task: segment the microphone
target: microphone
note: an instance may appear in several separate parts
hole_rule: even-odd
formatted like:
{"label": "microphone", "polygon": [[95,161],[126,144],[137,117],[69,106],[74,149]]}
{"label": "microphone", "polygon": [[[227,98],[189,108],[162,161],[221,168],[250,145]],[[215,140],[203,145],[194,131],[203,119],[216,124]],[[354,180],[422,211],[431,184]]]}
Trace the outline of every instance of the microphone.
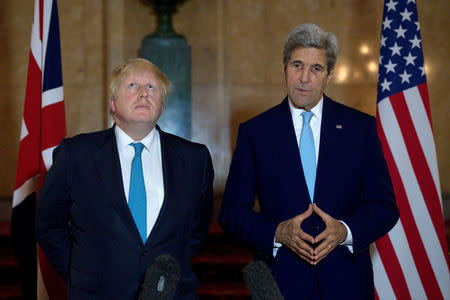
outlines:
{"label": "microphone", "polygon": [[277,300],[283,300],[284,298],[281,293],[275,280],[272,275],[271,271],[264,262],[260,261],[252,261],[246,265],[242,271],[244,275],[244,280],[246,285],[253,300],[262,300],[266,299]]}
{"label": "microphone", "polygon": [[139,294],[138,300],[151,300],[155,299],[168,300],[172,300],[180,277],[180,267],[176,260],[168,255],[160,255],[155,260],[146,270],[141,290]]}

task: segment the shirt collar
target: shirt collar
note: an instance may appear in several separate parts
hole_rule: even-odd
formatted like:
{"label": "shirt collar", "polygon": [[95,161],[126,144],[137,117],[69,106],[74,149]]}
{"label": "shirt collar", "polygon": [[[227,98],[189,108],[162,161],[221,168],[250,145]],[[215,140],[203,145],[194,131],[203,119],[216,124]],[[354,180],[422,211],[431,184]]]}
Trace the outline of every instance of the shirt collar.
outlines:
{"label": "shirt collar", "polygon": [[136,142],[140,142],[144,145],[146,149],[150,149],[150,145],[157,131],[156,128],[153,128],[148,135],[141,140],[139,141],[135,141],[123,131],[120,127],[116,125],[115,128],[115,132],[117,143],[118,149],[121,150],[128,146],[131,143]]}
{"label": "shirt collar", "polygon": [[[321,121],[323,106],[323,96],[322,96],[318,103],[310,110],[316,118],[320,121]],[[294,106],[289,98],[288,97],[288,101],[292,117],[301,115],[302,112],[306,111],[306,110],[299,108],[294,107]]]}

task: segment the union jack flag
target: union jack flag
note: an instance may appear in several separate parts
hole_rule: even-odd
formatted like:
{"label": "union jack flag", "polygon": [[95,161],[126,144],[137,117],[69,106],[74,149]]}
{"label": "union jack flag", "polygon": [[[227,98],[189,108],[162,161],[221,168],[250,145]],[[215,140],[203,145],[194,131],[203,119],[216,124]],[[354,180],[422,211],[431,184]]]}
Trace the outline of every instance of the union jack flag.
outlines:
{"label": "union jack flag", "polygon": [[66,135],[64,100],[61,61],[59,24],[56,0],[35,0],[28,69],[27,85],[19,148],[16,178],[13,199],[13,208],[11,222],[11,233],[14,251],[19,264],[24,299],[65,299],[65,286],[63,281],[49,263],[42,251],[36,245],[34,234],[34,217],[37,195],[42,184],[46,173],[52,163],[52,151]]}
{"label": "union jack flag", "polygon": [[450,299],[450,279],[440,186],[425,70],[417,8],[414,0],[385,1],[382,25],[382,34],[380,44],[379,71],[377,101],[377,120],[378,132],[391,176],[400,213],[399,221],[389,234],[376,242],[371,249],[374,272],[375,290],[377,299]]}

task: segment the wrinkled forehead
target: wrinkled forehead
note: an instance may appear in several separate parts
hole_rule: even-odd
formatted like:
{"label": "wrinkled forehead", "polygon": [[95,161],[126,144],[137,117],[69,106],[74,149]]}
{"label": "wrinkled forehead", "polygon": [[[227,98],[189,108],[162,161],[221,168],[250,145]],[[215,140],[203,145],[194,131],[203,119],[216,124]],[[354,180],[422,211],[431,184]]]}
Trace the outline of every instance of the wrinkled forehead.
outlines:
{"label": "wrinkled forehead", "polygon": [[123,70],[122,77],[122,78],[130,76],[136,76],[151,73],[149,74],[154,74],[153,70],[152,70],[148,67],[140,65],[135,65],[133,66],[129,66],[127,69]]}
{"label": "wrinkled forehead", "polygon": [[326,63],[327,58],[325,49],[313,47],[296,47],[291,53],[291,57],[290,55],[289,61],[294,60],[301,58],[305,59],[307,58],[312,60],[325,61]]}
{"label": "wrinkled forehead", "polygon": [[134,80],[149,81],[154,84],[160,83],[160,81],[152,70],[148,68],[140,66],[135,66],[137,67],[132,67],[124,71],[121,75],[121,76],[119,80],[119,84],[125,81]]}

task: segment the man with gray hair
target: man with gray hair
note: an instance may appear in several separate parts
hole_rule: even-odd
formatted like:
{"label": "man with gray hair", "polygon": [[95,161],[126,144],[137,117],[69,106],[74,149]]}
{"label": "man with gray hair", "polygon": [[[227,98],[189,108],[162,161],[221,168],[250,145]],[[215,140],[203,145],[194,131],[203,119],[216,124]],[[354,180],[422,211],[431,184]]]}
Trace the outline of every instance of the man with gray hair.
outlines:
{"label": "man with gray hair", "polygon": [[[375,118],[336,102],[323,94],[333,72],[339,50],[335,34],[325,32],[314,24],[303,24],[296,27],[288,36],[283,53],[283,70],[286,82],[287,96],[280,104],[240,125],[237,141],[227,181],[219,220],[223,230],[255,250],[255,259],[264,261],[269,267],[285,299],[374,299],[373,275],[369,249],[370,244],[386,234],[397,222],[399,215],[390,178],[377,134]],[[260,211],[254,211],[255,197],[259,200]]]}

